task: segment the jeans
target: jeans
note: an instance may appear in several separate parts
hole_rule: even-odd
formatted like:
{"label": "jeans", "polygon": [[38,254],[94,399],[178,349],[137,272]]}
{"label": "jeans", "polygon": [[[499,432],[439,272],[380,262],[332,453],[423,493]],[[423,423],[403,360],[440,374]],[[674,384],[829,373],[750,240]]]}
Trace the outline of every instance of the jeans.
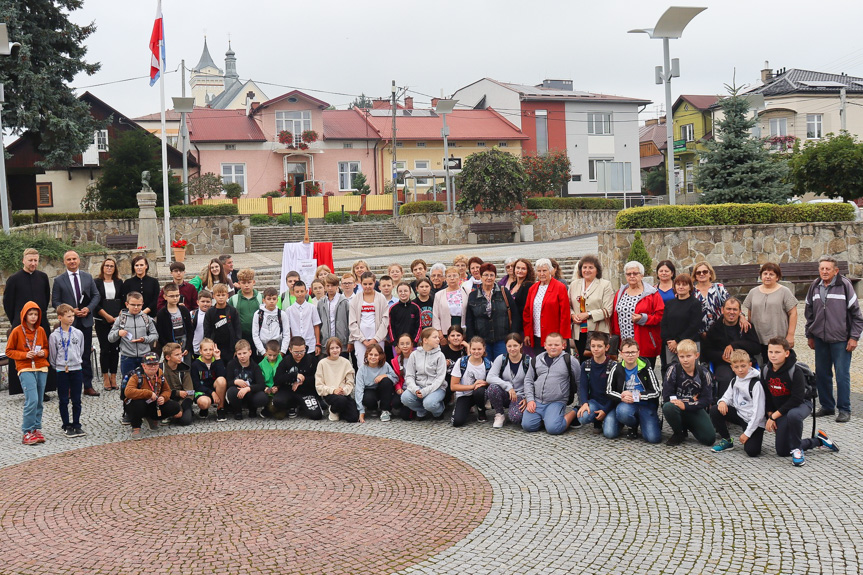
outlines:
{"label": "jeans", "polygon": [[21,430],[23,434],[42,428],[43,400],[47,379],[47,372],[41,372],[28,371],[18,373],[25,399],[22,424]]}
{"label": "jeans", "polygon": [[715,442],[716,432],[706,409],[687,410],[683,410],[671,402],[668,402],[663,405],[663,414],[674,434],[684,434],[687,430],[691,431],[696,440],[707,446],[712,446]]}
{"label": "jeans", "polygon": [[439,388],[420,399],[412,392],[406,389],[401,395],[401,401],[404,406],[417,413],[417,416],[423,417],[430,413],[435,417],[440,417],[443,413],[445,408],[444,399],[446,394],[444,388]]}
{"label": "jeans", "polygon": [[[711,420],[717,433],[724,439],[730,439],[730,434],[727,425],[729,422],[740,426],[745,430],[748,426],[748,422],[744,421],[733,406],[727,406],[727,414],[723,416],[719,411],[718,407],[715,404],[710,411]],[[743,445],[745,453],[751,457],[759,456],[762,448],[764,432],[764,428],[758,427],[747,440]]]}
{"label": "jeans", "polygon": [[649,443],[659,443],[661,440],[661,428],[657,414],[658,404],[654,401],[643,401],[635,403],[626,403],[622,402],[617,405],[615,409],[615,415],[619,424],[633,427],[637,425],[641,426],[643,438]]}
{"label": "jeans", "polygon": [[[620,428],[617,418],[615,409],[610,409],[601,422],[603,434],[606,438],[612,439],[618,437]],[[596,412],[600,407],[599,403],[594,400],[588,400],[589,411],[579,418],[579,422],[583,425],[596,421]]]}
{"label": "jeans", "polygon": [[136,357],[120,356],[120,372],[121,378],[127,374],[131,371],[141,366],[142,357]]}
{"label": "jeans", "polygon": [[70,426],[68,404],[71,398],[73,419],[72,420],[71,427],[76,428],[80,427],[81,401],[82,395],[83,381],[82,370],[78,369],[67,372],[61,371],[56,372],[59,408],[62,424],[64,430]]}
{"label": "jeans", "polygon": [[[851,352],[846,350],[847,342],[826,342],[814,336],[815,346],[815,370],[817,382],[817,388],[821,407],[825,410],[832,411],[837,409],[841,412],[851,412],[850,399],[850,374]],[[833,394],[833,372],[835,368],[838,403]]]}
{"label": "jeans", "polygon": [[502,340],[501,341],[491,342],[487,342],[487,347],[486,354],[489,360],[489,361],[493,362],[496,358],[507,353],[506,348],[506,342]]}
{"label": "jeans", "polygon": [[538,431],[542,422],[545,426],[546,432],[551,435],[558,435],[562,434],[566,431],[568,424],[564,417],[566,406],[564,402],[560,401],[547,404],[536,402],[536,409],[533,414],[526,410],[523,414],[522,423],[522,427],[525,431],[532,432]]}
{"label": "jeans", "polygon": [[775,445],[777,455],[785,457],[790,455],[791,451],[798,448],[804,451],[820,445],[820,440],[809,438],[802,439],[803,427],[803,421],[812,413],[812,405],[808,400],[804,403],[788,411],[776,420]]}

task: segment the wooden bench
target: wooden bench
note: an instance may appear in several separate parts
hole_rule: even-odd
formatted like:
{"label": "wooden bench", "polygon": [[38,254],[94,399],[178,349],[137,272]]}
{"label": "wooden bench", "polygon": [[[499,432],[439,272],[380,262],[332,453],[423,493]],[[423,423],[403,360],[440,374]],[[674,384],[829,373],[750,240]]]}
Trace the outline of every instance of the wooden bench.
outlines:
{"label": "wooden bench", "polygon": [[[761,266],[757,264],[745,264],[743,265],[714,266],[717,281],[723,283],[728,290],[738,290],[742,293],[745,288],[751,288],[761,284],[759,273]],[[795,287],[802,285],[810,285],[818,276],[818,262],[787,262],[779,264],[782,271],[782,282],[789,282]],[[849,261],[839,261],[839,272],[846,277],[856,286],[861,278],[849,277]]]}
{"label": "wooden bench", "polygon": [[138,246],[138,238],[137,234],[121,234],[117,235],[110,235],[106,236],[106,248],[115,250],[130,249],[136,249]]}
{"label": "wooden bench", "polygon": [[468,244],[478,244],[478,234],[508,233],[512,235],[512,242],[520,242],[519,229],[513,222],[491,222],[489,223],[471,223],[468,227],[469,232],[468,239]]}

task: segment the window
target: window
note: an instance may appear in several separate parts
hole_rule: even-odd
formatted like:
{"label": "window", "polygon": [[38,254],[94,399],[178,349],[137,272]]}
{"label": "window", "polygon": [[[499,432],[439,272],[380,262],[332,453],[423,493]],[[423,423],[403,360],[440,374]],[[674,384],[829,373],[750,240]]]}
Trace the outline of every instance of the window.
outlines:
{"label": "window", "polygon": [[338,166],[339,172],[339,187],[340,191],[354,190],[353,183],[354,178],[360,173],[360,162],[339,162]]}
{"label": "window", "polygon": [[598,159],[589,161],[589,180],[598,182],[598,192],[632,191],[632,186],[631,175],[632,171],[630,162],[615,162],[611,160],[603,160]]}
{"label": "window", "polygon": [[36,183],[37,193],[37,207],[44,208],[53,207],[53,189],[51,181],[46,183]]}
{"label": "window", "polygon": [[608,135],[612,134],[612,113],[588,113],[588,134],[593,135]]}
{"label": "window", "polygon": [[228,151],[236,150],[236,144],[225,144],[225,150]]}
{"label": "window", "polygon": [[243,194],[247,193],[245,164],[230,164],[226,163],[221,165],[222,169],[222,178],[223,184],[236,183],[241,185],[243,189]]}
{"label": "window", "polygon": [[477,142],[476,146],[481,148],[485,148],[486,146],[486,142]]}
{"label": "window", "polygon": [[770,118],[769,121],[769,129],[771,137],[780,136],[787,136],[787,118]]}
{"label": "window", "polygon": [[574,182],[581,182],[582,180],[582,175],[580,174],[575,174],[571,175],[571,181]]}
{"label": "window", "polygon": [[399,148],[403,148],[404,146],[404,142],[402,141],[397,141],[396,143],[396,147]]}
{"label": "window", "polygon": [[352,149],[353,147],[353,143],[351,142],[344,142],[343,145],[343,149]]}
{"label": "window", "polygon": [[681,139],[687,142],[694,141],[694,124],[689,124],[685,125],[682,125],[680,129],[681,131]]}
{"label": "window", "polygon": [[508,145],[508,143],[504,141],[500,142],[498,142],[497,146],[501,148],[507,147]]}
{"label": "window", "polygon": [[[418,170],[421,169],[430,169],[430,162],[427,160],[414,160],[414,168]],[[428,178],[416,178],[416,186],[428,186],[429,184]]]}
{"label": "window", "polygon": [[290,131],[294,139],[294,145],[299,145],[302,141],[302,131],[311,130],[311,111],[306,110],[304,111],[276,111],[276,135],[278,138],[278,133],[284,130]]}
{"label": "window", "polygon": [[108,139],[108,130],[97,130],[94,134],[94,142],[96,145],[99,152],[109,152]]}
{"label": "window", "polygon": [[416,147],[419,148],[425,148],[426,146],[426,142],[416,142]]}
{"label": "window", "polygon": [[807,139],[821,139],[823,136],[823,116],[820,114],[807,114]]}
{"label": "window", "polygon": [[535,114],[536,132],[536,148],[537,154],[544,154],[548,152],[548,135],[547,114],[547,110],[536,110]]}

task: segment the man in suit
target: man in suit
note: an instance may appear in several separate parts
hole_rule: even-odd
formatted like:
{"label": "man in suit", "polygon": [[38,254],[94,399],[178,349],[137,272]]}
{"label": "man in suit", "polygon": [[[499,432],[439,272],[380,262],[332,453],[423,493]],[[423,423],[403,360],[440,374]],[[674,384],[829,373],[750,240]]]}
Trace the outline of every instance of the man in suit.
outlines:
{"label": "man in suit", "polygon": [[67,271],[55,278],[52,295],[52,306],[55,308],[64,302],[74,308],[76,318],[73,325],[84,333],[84,351],[82,365],[85,395],[100,396],[99,392],[93,388],[92,381],[93,375],[91,361],[92,337],[94,321],[92,310],[97,309],[100,301],[100,296],[92,276],[87,272],[79,270],[80,262],[79,254],[70,250],[64,254],[64,263]]}

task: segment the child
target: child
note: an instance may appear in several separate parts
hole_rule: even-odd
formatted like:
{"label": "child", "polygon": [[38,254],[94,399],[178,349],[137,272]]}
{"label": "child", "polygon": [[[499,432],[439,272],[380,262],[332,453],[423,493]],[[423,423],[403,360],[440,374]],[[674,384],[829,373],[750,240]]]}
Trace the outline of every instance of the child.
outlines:
{"label": "child", "polygon": [[356,295],[350,302],[349,313],[350,338],[354,346],[356,358],[361,358],[365,357],[365,349],[370,345],[385,341],[389,325],[389,306],[384,295],[374,290],[374,275],[370,272],[364,272],[361,278],[362,292]]}
{"label": "child", "polygon": [[326,343],[326,357],[318,362],[315,377],[316,390],[319,395],[329,406],[329,421],[335,421],[344,420],[351,423],[359,422],[359,413],[356,403],[350,396],[354,388],[355,375],[351,362],[341,356],[341,344],[337,338],[330,338]]}
{"label": "child", "polygon": [[421,331],[420,326],[420,317],[422,312],[419,306],[410,299],[411,291],[408,284],[404,283],[398,285],[397,292],[399,301],[389,307],[389,325],[387,337],[387,341],[391,346],[395,346],[396,338],[398,335],[406,333],[410,335],[414,341],[414,345],[418,344]]}
{"label": "child", "polygon": [[[75,319],[74,308],[67,304],[60,304],[56,310],[60,324],[49,337],[48,354],[49,361],[56,374],[56,380],[62,428],[66,437],[71,438],[84,436],[85,434],[80,423],[81,407],[81,401],[83,385],[82,359],[84,352],[84,342],[83,333],[73,326]],[[71,397],[73,416],[71,425],[69,419],[68,405]]]}
{"label": "child", "polygon": [[673,433],[665,444],[669,446],[678,446],[685,440],[688,429],[701,444],[708,446],[714,445],[716,433],[707,411],[712,402],[713,379],[709,371],[698,363],[699,353],[695,341],[684,339],[677,344],[677,362],[672,364],[667,370],[663,387],[663,414]]}
{"label": "child", "polygon": [[315,387],[315,361],[314,356],[307,353],[305,341],[302,337],[294,336],[289,343],[289,352],[278,365],[274,377],[274,383],[278,390],[273,399],[274,410],[281,411],[287,411],[288,417],[296,417],[300,411],[311,420],[320,420],[323,415],[319,399]]}
{"label": "child", "polygon": [[496,358],[488,375],[487,380],[489,384],[487,394],[492,407],[495,411],[493,428],[502,428],[506,419],[505,409],[512,424],[520,426],[526,404],[524,396],[524,379],[530,364],[529,358],[523,354],[523,337],[517,333],[511,333],[506,337],[505,342],[507,353]]}
{"label": "child", "polygon": [[385,422],[390,421],[395,381],[398,379],[390,364],[386,362],[383,350],[379,344],[375,344],[367,348],[363,364],[356,375],[355,401],[359,412],[359,423],[365,423],[365,411],[367,407],[373,411],[380,409],[380,421]]}
{"label": "child", "polygon": [[287,352],[291,335],[289,318],[286,312],[278,309],[278,289],[270,287],[265,289],[263,293],[263,305],[254,313],[252,324],[252,340],[259,356],[263,357],[266,353],[266,346],[269,341],[276,340],[279,344],[279,351],[283,354]]}
{"label": "child", "polygon": [[403,406],[401,400],[401,396],[404,390],[404,383],[405,367],[407,360],[415,348],[412,338],[406,334],[402,334],[397,341],[395,357],[390,362],[397,379],[395,381],[393,402],[392,406],[399,409],[403,420],[407,421],[411,419],[411,410]]}
{"label": "child", "polygon": [[287,310],[291,334],[303,337],[310,350],[314,350],[315,355],[320,355],[321,351],[321,321],[316,307],[307,301],[307,293],[305,284],[298,280],[292,288],[295,301]]}
{"label": "child", "polygon": [[357,280],[352,273],[346,273],[342,276],[340,284],[343,296],[349,301],[352,299],[356,292]]}
{"label": "child", "polygon": [[286,275],[285,280],[287,287],[286,291],[281,294],[280,293],[278,305],[279,309],[286,309],[295,302],[295,298],[293,295],[293,287],[296,282],[300,280],[300,276],[298,272],[294,271],[289,271]]}
{"label": "child", "polygon": [[[174,283],[178,288],[180,294],[179,305],[183,306],[191,312],[198,308],[197,304],[198,294],[196,287],[184,281],[185,271],[185,266],[183,262],[172,262],[169,269]],[[161,310],[165,305],[164,291],[161,291],[158,297],[157,304],[157,310]]]}
{"label": "child", "polygon": [[206,313],[211,308],[213,296],[208,290],[202,290],[198,295],[198,309],[193,310],[191,314],[193,338],[193,353],[197,355],[200,351],[200,344],[204,337],[204,320]]}
{"label": "child", "polygon": [[343,356],[348,358],[348,353],[352,351],[352,346],[349,345],[349,302],[338,290],[339,286],[339,278],[333,274],[327,274],[324,280],[326,295],[317,302],[318,314],[321,320],[321,341],[326,341],[331,337],[338,337],[343,347]]}
{"label": "child", "polygon": [[311,290],[312,296],[309,300],[313,305],[317,306],[317,303],[322,300],[322,298],[326,297],[325,287],[323,281],[317,278],[311,282]]}
{"label": "child", "polygon": [[745,428],[739,438],[747,455],[753,457],[760,455],[763,439],[764,427],[766,423],[765,414],[765,396],[758,369],[753,368],[750,356],[745,350],[737,349],[732,351],[730,358],[730,365],[736,377],[732,379],[731,383],[716,405],[711,408],[710,415],[715,429],[722,439],[710,449],[715,453],[731,449],[734,445],[727,426],[728,421]]}
{"label": "child", "polygon": [[267,405],[269,398],[264,391],[265,386],[262,372],[259,366],[251,361],[252,351],[248,341],[241,339],[235,345],[235,356],[228,364],[226,370],[228,386],[226,393],[226,403],[233,413],[235,420],[243,420],[243,407],[248,409],[249,417],[253,418],[258,414],[258,410]]}
{"label": "child", "polygon": [[441,418],[445,409],[445,389],[446,361],[440,349],[440,340],[437,330],[433,328],[427,328],[421,334],[422,346],[410,355],[405,366],[405,388],[401,396],[402,404],[411,410],[416,412],[418,419],[424,419],[429,412],[435,418]]}
{"label": "child", "polygon": [[143,419],[147,417],[149,429],[153,431],[158,428],[159,420],[163,418],[172,418],[181,411],[180,405],[175,401],[171,400],[172,391],[159,367],[159,359],[157,354],[149,351],[141,360],[141,365],[134,369],[127,382],[124,391],[125,397],[124,401],[131,427],[131,439],[141,439],[141,427]]}
{"label": "child", "polygon": [[239,317],[236,309],[228,305],[228,288],[223,284],[216,284],[213,289],[215,304],[206,312],[204,320],[204,337],[211,339],[220,350],[234,350],[237,343],[242,337]]}
{"label": "child", "polygon": [[775,446],[777,454],[782,457],[791,455],[793,466],[801,466],[805,464],[803,452],[822,445],[836,453],[839,447],[823,431],[819,429],[816,438],[802,438],[803,420],[811,414],[813,405],[805,396],[806,378],[802,368],[797,368],[796,354],[782,336],[769,339],[767,352],[769,364],[764,369],[763,380],[767,390],[765,408],[767,418],[765,430],[776,434]]}
{"label": "child", "polygon": [[[273,379],[279,366],[282,361],[282,342],[272,338],[267,344],[264,350],[264,357],[258,365],[264,377],[264,391],[267,395],[267,406],[273,404],[275,396],[279,391]],[[262,415],[275,415],[276,419],[284,419],[287,414],[287,408],[283,409],[269,409],[265,407]]]}
{"label": "child", "polygon": [[22,308],[20,318],[22,323],[11,330],[5,352],[8,357],[15,360],[15,365],[25,397],[22,425],[22,444],[31,445],[46,442],[41,430],[42,424],[43,402],[49,366],[48,355],[49,344],[47,335],[41,325],[42,311],[34,301],[28,301]]}
{"label": "child", "polygon": [[159,336],[159,345],[161,349],[169,342],[179,343],[186,365],[190,365],[193,351],[192,340],[193,336],[191,316],[189,311],[184,307],[179,305],[180,293],[178,286],[172,282],[165,285],[163,291],[166,305],[157,312],[156,323],[156,329]]}
{"label": "child", "polygon": [[387,270],[387,274],[392,278],[393,285],[395,289],[396,287],[402,283],[404,272],[403,268],[399,263],[394,263],[389,266]]}
{"label": "child", "polygon": [[181,408],[171,421],[176,424],[186,426],[191,424],[193,414],[192,407],[194,396],[194,387],[188,365],[184,362],[185,352],[177,342],[168,342],[163,348],[164,361],[163,368],[163,374],[168,385],[171,389],[170,399],[177,402]]}
{"label": "child", "polygon": [[446,340],[448,345],[442,346],[441,350],[446,360],[446,391],[445,403],[449,403],[452,391],[450,391],[451,375],[454,366],[463,356],[467,355],[468,344],[464,339],[464,328],[458,325],[454,325],[449,327]]}
{"label": "child", "polygon": [[394,292],[394,283],[392,278],[388,275],[384,275],[379,279],[378,285],[381,294],[383,294],[388,306],[398,302],[398,296]]}
{"label": "child", "polygon": [[545,351],[532,360],[531,367],[525,375],[524,389],[526,402],[521,428],[528,432],[538,432],[543,425],[548,435],[559,435],[564,433],[575,420],[577,412],[565,410],[568,403],[572,403],[581,375],[580,366],[565,350],[565,339],[560,333],[552,332],[546,336],[544,344]]}
{"label": "child", "polygon": [[460,427],[465,424],[472,407],[476,407],[478,423],[487,421],[485,406],[486,402],[487,378],[492,363],[485,357],[486,346],[483,339],[477,335],[470,339],[469,350],[469,356],[461,359],[453,369],[450,387],[455,393],[455,405],[452,416],[451,421],[453,427]]}
{"label": "child", "polygon": [[[620,355],[624,360],[613,365],[608,373],[606,394],[618,401],[615,410],[615,417],[620,425],[627,425],[635,430],[640,424],[644,440],[655,445],[661,441],[661,428],[657,413],[658,407],[658,399],[661,393],[660,384],[653,370],[647,362],[639,357],[639,344],[634,338],[624,338],[620,343]],[[637,438],[637,433],[632,433],[630,437]]]}
{"label": "child", "polygon": [[221,353],[211,339],[205,338],[200,343],[200,356],[192,364],[190,372],[195,392],[196,401],[199,407],[199,419],[206,419],[209,414],[208,410],[211,405],[216,405],[216,419],[220,422],[226,421],[225,402],[225,395],[227,386],[225,366],[221,359]]}
{"label": "child", "polygon": [[140,366],[143,357],[152,350],[152,345],[158,340],[158,336],[155,323],[147,314],[142,313],[143,303],[143,296],[138,292],[128,292],[126,299],[126,310],[122,310],[116,319],[108,335],[108,341],[113,343],[119,341],[120,357],[120,373],[124,376]]}
{"label": "child", "polygon": [[416,282],[415,287],[415,297],[414,301],[419,307],[421,311],[420,320],[420,329],[424,329],[432,326],[433,310],[433,306],[434,302],[431,296],[432,286],[430,280],[424,277]]}
{"label": "child", "polygon": [[229,304],[236,309],[239,317],[242,338],[248,341],[252,341],[252,322],[254,314],[260,307],[262,303],[262,294],[254,288],[255,284],[255,271],[246,267],[238,272],[238,283],[240,287],[240,291],[232,296],[229,301]]}
{"label": "child", "polygon": [[612,439],[617,437],[620,431],[615,412],[617,399],[607,394],[609,372],[615,363],[608,359],[606,354],[609,350],[609,335],[603,332],[595,331],[590,334],[589,345],[592,357],[584,361],[581,368],[581,380],[583,384],[579,386],[578,393],[580,407],[577,414],[578,421],[584,425],[593,421],[595,429],[600,430],[606,438]]}

